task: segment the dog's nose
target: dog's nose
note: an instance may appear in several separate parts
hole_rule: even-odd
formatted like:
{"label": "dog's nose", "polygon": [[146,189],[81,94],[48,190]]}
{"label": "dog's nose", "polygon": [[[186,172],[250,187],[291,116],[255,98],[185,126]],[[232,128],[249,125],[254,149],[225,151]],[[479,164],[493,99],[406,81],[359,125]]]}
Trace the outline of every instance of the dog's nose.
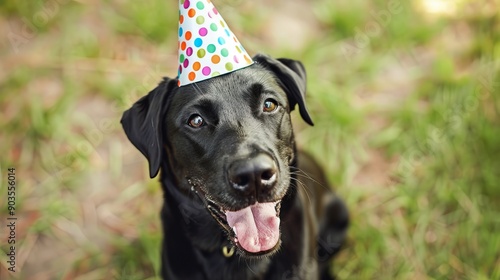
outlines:
{"label": "dog's nose", "polygon": [[260,154],[255,157],[237,160],[230,165],[228,172],[228,176],[233,188],[246,194],[248,194],[262,191],[265,188],[269,188],[273,187],[277,180],[277,167],[275,161],[269,156],[265,154]]}

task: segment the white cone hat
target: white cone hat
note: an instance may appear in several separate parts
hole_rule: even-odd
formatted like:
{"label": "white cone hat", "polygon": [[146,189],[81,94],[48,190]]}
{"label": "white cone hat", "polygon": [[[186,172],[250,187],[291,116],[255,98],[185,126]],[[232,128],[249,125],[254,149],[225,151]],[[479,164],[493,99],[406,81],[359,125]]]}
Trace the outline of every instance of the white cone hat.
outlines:
{"label": "white cone hat", "polygon": [[235,71],[253,64],[252,60],[238,40],[229,28],[210,0],[179,0],[178,60],[179,64],[178,73],[178,86],[183,86]]}

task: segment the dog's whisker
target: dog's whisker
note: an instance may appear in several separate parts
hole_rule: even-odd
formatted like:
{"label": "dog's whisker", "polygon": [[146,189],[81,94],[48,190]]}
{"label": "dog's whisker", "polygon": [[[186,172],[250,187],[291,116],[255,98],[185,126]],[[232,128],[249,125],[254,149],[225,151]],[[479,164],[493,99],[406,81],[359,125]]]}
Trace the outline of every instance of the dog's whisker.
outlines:
{"label": "dog's whisker", "polygon": [[291,167],[295,170],[291,171],[293,172],[297,175],[300,175],[306,177],[311,180],[320,185],[322,185],[322,184],[312,177],[306,172],[301,169],[302,168],[296,167]]}
{"label": "dog's whisker", "polygon": [[247,263],[252,261],[252,259],[248,259],[244,261],[246,262],[245,263],[250,272],[254,274],[258,274],[252,269],[251,264]]}
{"label": "dog's whisker", "polygon": [[202,95],[204,95],[206,94],[202,91],[197,83],[194,83],[192,84],[196,92],[197,92]]}
{"label": "dog's whisker", "polygon": [[293,181],[297,182],[297,186],[302,188],[304,191],[307,197],[309,202],[312,204],[313,202],[310,196],[309,191],[305,184],[301,181],[299,179],[295,178],[292,177],[291,180],[295,180]]}
{"label": "dog's whisker", "polygon": [[298,179],[294,178],[294,180],[298,183],[299,187],[301,187],[304,191],[310,203],[311,202],[312,204],[312,200],[309,192],[310,191],[305,184],[306,183],[304,183]]}
{"label": "dog's whisker", "polygon": [[[309,188],[307,188],[307,184],[300,180],[301,179],[295,178],[291,178],[293,179],[299,183],[302,188],[306,191],[306,194],[308,194]],[[310,179],[306,176],[303,176],[303,178]],[[318,183],[318,185],[322,185],[320,184]],[[296,175],[298,175],[297,173]],[[310,198],[309,200],[311,200]]]}
{"label": "dog's whisker", "polygon": [[309,175],[309,174],[298,167],[294,167],[292,168],[296,170],[294,170],[290,172],[290,173],[295,175],[304,177],[312,181],[322,187],[326,189],[330,190],[330,188],[326,186],[314,178]]}

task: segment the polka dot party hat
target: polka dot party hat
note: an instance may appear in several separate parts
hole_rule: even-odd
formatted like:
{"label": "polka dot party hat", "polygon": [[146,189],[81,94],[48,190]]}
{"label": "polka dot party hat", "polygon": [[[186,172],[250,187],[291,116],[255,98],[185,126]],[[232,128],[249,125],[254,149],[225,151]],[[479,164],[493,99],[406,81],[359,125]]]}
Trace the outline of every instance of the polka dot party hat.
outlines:
{"label": "polka dot party hat", "polygon": [[179,29],[178,54],[179,58],[178,81],[178,86],[182,86],[201,81],[246,67],[254,63],[238,40],[228,27],[226,23],[210,0],[179,0]]}

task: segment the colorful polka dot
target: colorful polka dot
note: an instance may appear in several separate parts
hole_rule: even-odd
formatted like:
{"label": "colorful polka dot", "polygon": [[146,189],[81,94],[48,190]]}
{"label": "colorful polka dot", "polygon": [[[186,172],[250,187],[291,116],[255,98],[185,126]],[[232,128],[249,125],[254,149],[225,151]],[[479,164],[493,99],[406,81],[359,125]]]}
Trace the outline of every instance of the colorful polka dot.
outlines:
{"label": "colorful polka dot", "polygon": [[195,77],[196,79],[196,74],[194,72],[190,72],[188,75],[188,79],[191,81],[194,81]]}
{"label": "colorful polka dot", "polygon": [[224,57],[227,57],[229,54],[228,50],[225,48],[224,47],[221,51],[221,55]]}
{"label": "colorful polka dot", "polygon": [[183,63],[184,68],[187,68],[189,65],[189,60],[187,59],[185,59]]}
{"label": "colorful polka dot", "polygon": [[221,59],[220,60],[220,56],[216,55],[213,55],[211,59],[212,63],[217,64],[219,63]]}
{"label": "colorful polka dot", "polygon": [[189,31],[188,30],[185,34],[186,41],[187,39],[189,41],[192,37],[192,33]]}
{"label": "colorful polka dot", "polygon": [[210,29],[213,31],[217,31],[218,28],[216,24],[215,23],[211,23],[213,24],[210,24]]}
{"label": "colorful polka dot", "polygon": [[233,64],[230,62],[229,62],[225,64],[225,69],[228,71],[232,71],[233,69]]}
{"label": "colorful polka dot", "polygon": [[182,37],[183,33],[183,29],[181,26],[179,29],[179,37]]}
{"label": "colorful polka dot", "polygon": [[216,50],[216,48],[214,44],[209,44],[207,47],[207,51],[210,53],[214,53]]}
{"label": "colorful polka dot", "polygon": [[203,68],[202,71],[203,75],[208,76],[211,72],[211,68],[207,66]]}
{"label": "colorful polka dot", "polygon": [[220,75],[220,72],[214,72],[213,74],[212,72],[212,77],[215,77]]}
{"label": "colorful polka dot", "polygon": [[190,1],[188,0],[186,0],[183,5],[184,9],[190,8],[189,7],[190,5]]}
{"label": "colorful polka dot", "polygon": [[196,13],[195,9],[190,9],[188,12],[188,16],[191,18],[193,18],[196,14]]}
{"label": "colorful polka dot", "polygon": [[179,20],[179,21],[181,25],[184,21],[184,16],[182,15],[180,15]]}
{"label": "colorful polka dot", "polygon": [[208,33],[207,29],[203,27],[204,28],[200,28],[199,33],[200,36],[206,36]]}
{"label": "colorful polka dot", "polygon": [[204,5],[200,0],[196,5],[199,10],[203,10],[204,9]]}
{"label": "colorful polka dot", "polygon": [[218,42],[220,45],[224,45],[225,44],[225,40],[221,37],[218,38]]}
{"label": "colorful polka dot", "polygon": [[197,55],[199,58],[203,58],[205,56],[206,52],[204,49],[200,49],[197,51]]}
{"label": "colorful polka dot", "polygon": [[186,49],[186,43],[184,40],[181,44],[181,49],[184,50]]}
{"label": "colorful polka dot", "polygon": [[193,63],[193,70],[198,71],[201,67],[201,63],[197,61],[198,62]]}
{"label": "colorful polka dot", "polygon": [[206,21],[205,20],[203,16],[198,16],[196,19],[197,24],[201,25],[202,24]]}
{"label": "colorful polka dot", "polygon": [[196,38],[194,42],[194,45],[197,47],[201,47],[202,43],[203,45],[203,40],[200,38]]}
{"label": "colorful polka dot", "polygon": [[186,50],[186,54],[187,56],[191,56],[193,53],[193,51],[192,47],[188,47]]}

